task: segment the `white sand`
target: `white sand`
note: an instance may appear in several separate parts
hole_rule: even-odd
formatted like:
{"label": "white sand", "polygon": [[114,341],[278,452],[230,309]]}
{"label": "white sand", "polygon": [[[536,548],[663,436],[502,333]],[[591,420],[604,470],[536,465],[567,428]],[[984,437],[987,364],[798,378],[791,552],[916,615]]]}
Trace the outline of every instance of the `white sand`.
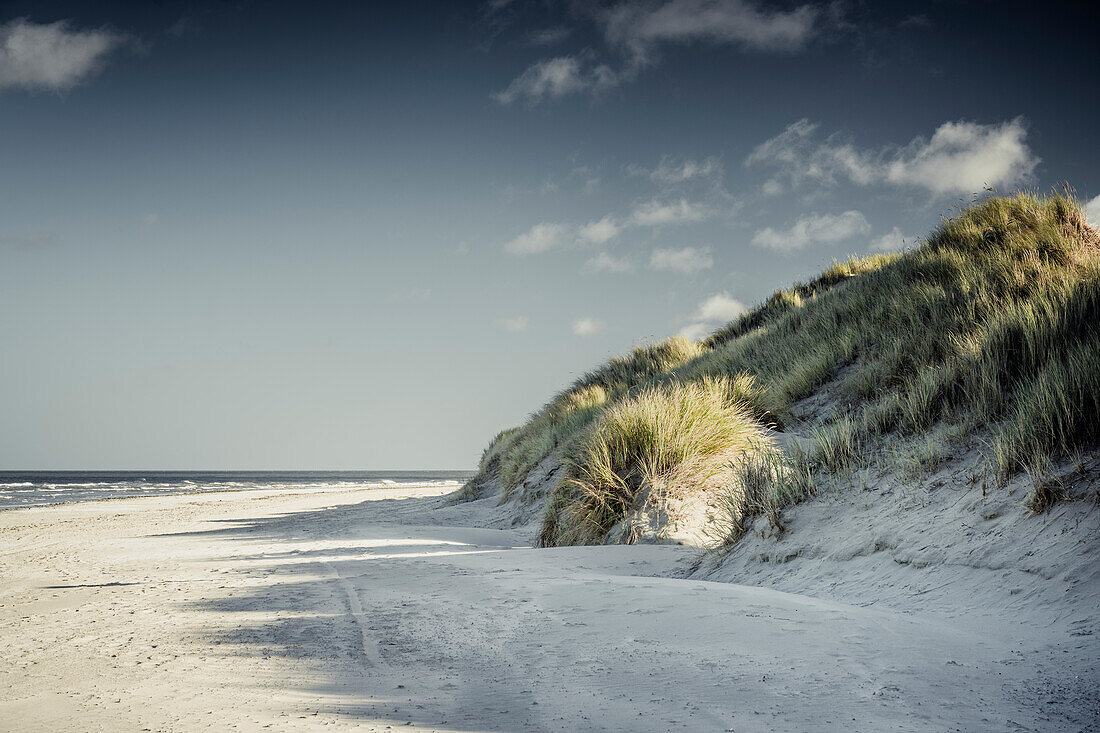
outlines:
{"label": "white sand", "polygon": [[[552,730],[921,731],[1086,730],[1096,726],[1097,616],[1082,619],[1079,608],[1044,618],[1054,602],[1003,604],[979,614],[962,612],[980,602],[929,589],[937,603],[906,604],[905,583],[894,578],[895,603],[881,602],[868,588],[891,565],[911,579],[922,570],[869,550],[814,559],[819,567],[781,576],[808,594],[684,578],[697,552],[670,546],[529,549],[530,530],[478,529],[494,516],[491,501],[448,507],[436,488],[293,495],[215,494],[123,500],[0,512],[0,730],[382,729],[404,725],[414,730]],[[715,574],[741,569],[756,583],[770,582],[758,565],[734,559]],[[862,578],[846,591],[841,569],[854,560]],[[965,591],[942,567],[934,581]]]}

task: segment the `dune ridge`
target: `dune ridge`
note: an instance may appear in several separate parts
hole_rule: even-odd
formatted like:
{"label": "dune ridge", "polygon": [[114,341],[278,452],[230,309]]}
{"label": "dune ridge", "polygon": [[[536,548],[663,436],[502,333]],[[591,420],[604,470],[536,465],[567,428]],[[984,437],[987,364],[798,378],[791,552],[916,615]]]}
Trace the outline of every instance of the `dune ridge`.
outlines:
{"label": "dune ridge", "polygon": [[983,493],[1026,489],[1025,511],[1040,514],[1059,500],[1097,501],[1095,461],[1100,422],[1100,240],[1071,193],[992,197],[961,211],[908,251],[839,262],[810,282],[775,292],[767,301],[698,343],[679,337],[641,347],[590,372],[554,398],[522,426],[498,434],[484,452],[477,475],[464,488],[461,499],[495,494],[525,520],[535,510],[543,512],[539,543],[546,546],[611,542],[678,541],[727,551],[743,537],[756,516],[766,516],[776,535],[784,532],[786,508],[829,492],[889,484],[917,488],[946,479],[980,487]]}

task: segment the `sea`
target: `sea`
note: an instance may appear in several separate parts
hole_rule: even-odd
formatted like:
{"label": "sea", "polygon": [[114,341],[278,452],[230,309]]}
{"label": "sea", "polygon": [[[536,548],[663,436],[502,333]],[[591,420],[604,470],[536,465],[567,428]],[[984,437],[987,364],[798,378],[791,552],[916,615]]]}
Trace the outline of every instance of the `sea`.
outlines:
{"label": "sea", "polygon": [[427,471],[0,471],[0,510],[114,498],[203,493],[207,492],[261,490],[293,492],[400,487],[407,484],[449,486],[458,487],[473,475],[472,471]]}

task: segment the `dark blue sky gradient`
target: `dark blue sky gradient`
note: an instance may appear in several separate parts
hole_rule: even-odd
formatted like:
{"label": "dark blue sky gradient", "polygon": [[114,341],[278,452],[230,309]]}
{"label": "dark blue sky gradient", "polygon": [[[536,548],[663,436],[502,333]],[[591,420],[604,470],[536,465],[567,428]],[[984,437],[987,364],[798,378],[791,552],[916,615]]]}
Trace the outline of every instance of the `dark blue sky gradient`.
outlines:
{"label": "dark blue sky gradient", "polygon": [[[96,72],[68,91],[0,89],[0,331],[7,374],[0,384],[0,468],[410,469],[471,467],[492,433],[521,419],[583,370],[646,339],[663,338],[687,326],[702,301],[719,293],[748,305],[899,228],[909,238],[923,235],[962,198],[908,186],[808,181],[768,197],[760,189],[773,170],[743,163],[752,150],[802,117],[819,124],[819,135],[888,155],[950,121],[997,125],[1023,117],[1028,150],[1042,161],[1018,184],[1045,191],[1067,179],[1087,201],[1099,194],[1096,14],[1077,5],[974,2],[850,3],[800,50],[776,54],[703,39],[661,44],[638,76],[597,94],[575,93],[534,105],[500,103],[493,98],[534,62],[569,55],[623,69],[626,58],[579,5],[515,1],[498,13],[481,3],[0,3],[0,24],[22,17],[39,24],[68,20],[72,29],[110,28],[129,37]],[[622,223],[643,201],[700,197],[662,190],[639,173],[664,159],[716,160],[724,171],[707,220],[678,226],[628,228],[604,246],[566,247],[527,257],[508,254],[504,245],[543,221],[578,226],[610,215]],[[785,253],[752,244],[756,231],[789,228],[803,215],[861,211],[869,226],[857,235]],[[686,274],[648,267],[653,248],[707,249],[714,266]],[[582,263],[602,250],[634,264],[630,273],[581,276]],[[570,36],[548,48],[527,42],[533,30],[569,28]],[[585,338],[571,332],[579,318],[598,319],[603,329]],[[526,330],[508,331],[504,320],[526,316]]]}

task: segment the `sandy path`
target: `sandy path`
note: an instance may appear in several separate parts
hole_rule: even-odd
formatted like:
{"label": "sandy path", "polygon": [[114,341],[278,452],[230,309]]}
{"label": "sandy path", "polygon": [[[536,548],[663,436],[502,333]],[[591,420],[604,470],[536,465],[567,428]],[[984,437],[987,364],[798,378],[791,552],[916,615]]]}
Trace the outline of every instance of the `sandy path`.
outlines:
{"label": "sandy path", "polygon": [[614,547],[531,550],[523,533],[471,527],[488,509],[482,504],[447,507],[436,488],[293,495],[219,494],[120,500],[0,513],[0,730],[385,729],[389,726],[431,730],[922,730],[1081,730],[1082,720],[1065,718],[1057,699],[1067,688],[1046,682],[1085,666],[1080,645],[1065,646],[1060,629],[962,620],[826,601],[754,587],[674,579],[693,559],[693,551],[674,547]]}

